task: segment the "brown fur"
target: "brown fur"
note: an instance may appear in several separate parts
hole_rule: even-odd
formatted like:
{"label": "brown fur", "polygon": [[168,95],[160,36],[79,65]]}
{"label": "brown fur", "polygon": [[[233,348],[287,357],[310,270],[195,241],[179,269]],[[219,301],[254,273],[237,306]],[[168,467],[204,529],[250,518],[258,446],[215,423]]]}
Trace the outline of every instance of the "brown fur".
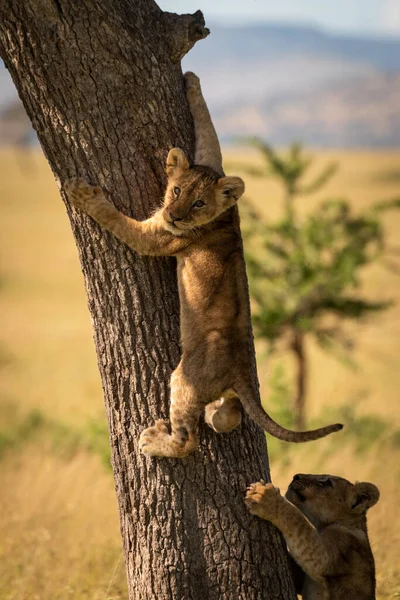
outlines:
{"label": "brown fur", "polygon": [[297,574],[298,593],[302,594],[303,600],[375,600],[375,567],[367,532],[366,511],[379,500],[379,490],[371,483],[357,483],[353,485],[345,479],[339,477],[322,475],[296,475],[289,487],[285,499],[272,484],[257,483],[250,486],[245,501],[251,513],[272,522],[283,533],[292,556],[301,569]]}
{"label": "brown fur", "polygon": [[[278,425],[267,415],[256,401],[252,383],[251,346],[246,280],[238,222],[236,203],[244,191],[244,182],[238,177],[223,177],[219,144],[195,74],[186,74],[187,93],[196,128],[196,157],[200,165],[191,166],[182,150],[175,148],[169,152],[166,165],[168,182],[163,205],[154,216],[141,223],[120,213],[108,201],[100,188],[91,186],[83,180],[71,180],[65,184],[65,190],[71,202],[85,212],[140,254],[177,256],[180,303],[182,358],[171,378],[171,404],[170,415],[172,434],[161,420],[141,434],[140,443],[142,450],[149,455],[183,457],[198,447],[197,429],[200,416],[205,410],[207,423],[217,431],[228,431],[239,425],[241,420],[240,401],[251,417],[265,430],[282,440],[300,442],[319,438],[339,429],[341,425],[334,425],[311,432],[291,432]],[[213,168],[204,164],[208,145]]]}

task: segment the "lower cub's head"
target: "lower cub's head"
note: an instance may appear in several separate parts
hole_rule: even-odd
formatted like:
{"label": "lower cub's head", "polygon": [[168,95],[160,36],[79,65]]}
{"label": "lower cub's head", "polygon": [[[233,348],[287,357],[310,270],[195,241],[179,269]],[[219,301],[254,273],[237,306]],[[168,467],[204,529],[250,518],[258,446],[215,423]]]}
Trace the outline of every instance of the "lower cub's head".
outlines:
{"label": "lower cub's head", "polygon": [[226,210],[234,205],[244,192],[244,181],[238,177],[222,177],[209,167],[203,166],[190,166],[184,152],[178,148],[174,148],[169,153],[167,159],[166,170],[168,177],[168,183],[165,195],[163,216],[166,223],[166,228],[176,235],[181,235],[188,231],[195,229],[212,222]]}
{"label": "lower cub's head", "polygon": [[353,484],[343,478],[327,475],[314,475],[296,474],[293,479],[286,493],[286,498],[294,505],[317,527],[334,523],[354,522],[365,516],[368,509],[377,503],[379,499],[379,491],[376,486],[371,483],[361,482]]}

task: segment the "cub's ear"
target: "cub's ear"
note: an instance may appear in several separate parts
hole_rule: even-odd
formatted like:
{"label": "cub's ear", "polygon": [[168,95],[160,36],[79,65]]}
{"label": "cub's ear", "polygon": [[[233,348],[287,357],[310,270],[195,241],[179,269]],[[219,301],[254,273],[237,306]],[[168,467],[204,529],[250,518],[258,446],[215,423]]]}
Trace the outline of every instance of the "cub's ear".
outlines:
{"label": "cub's ear", "polygon": [[380,494],[378,488],[374,484],[365,482],[359,482],[354,484],[348,499],[350,507],[353,512],[361,514],[365,512],[378,502]]}
{"label": "cub's ear", "polygon": [[185,154],[180,148],[174,148],[169,151],[167,158],[166,165],[166,172],[169,178],[178,170],[188,170],[190,166]]}
{"label": "cub's ear", "polygon": [[245,185],[243,180],[240,177],[230,176],[228,177],[224,177],[219,179],[217,183],[217,189],[228,202],[228,204],[233,205],[243,194],[245,190]]}

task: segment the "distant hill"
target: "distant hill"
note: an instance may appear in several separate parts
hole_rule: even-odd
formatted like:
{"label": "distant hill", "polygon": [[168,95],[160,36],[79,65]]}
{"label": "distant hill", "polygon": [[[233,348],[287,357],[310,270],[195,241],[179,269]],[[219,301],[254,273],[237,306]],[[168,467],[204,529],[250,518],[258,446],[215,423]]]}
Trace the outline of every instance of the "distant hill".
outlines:
{"label": "distant hill", "polygon": [[358,148],[367,147],[400,147],[400,74],[382,74],[378,73],[355,79],[349,79],[306,90],[277,93],[255,102],[242,101],[223,106],[216,107],[213,112],[214,118],[221,139],[229,140],[233,136],[242,136],[257,135],[279,144],[286,144],[295,139],[300,140],[307,144],[322,147]]}
{"label": "distant hill", "polygon": [[[211,35],[205,40],[198,43],[184,60],[184,70],[194,70],[201,77],[203,89],[221,138],[226,141],[237,135],[262,135],[274,143],[285,143],[297,138],[314,145],[355,147],[400,145],[400,39],[361,38],[334,34],[312,27],[270,24],[238,27],[211,26]],[[0,70],[0,112],[10,100],[10,86],[6,83],[5,70]]]}
{"label": "distant hill", "polygon": [[219,134],[224,141],[238,135],[262,135],[274,143],[286,143],[296,138],[311,144],[322,146],[364,147],[369,146],[400,146],[400,39],[364,38],[334,35],[316,28],[265,24],[261,25],[233,28],[210,27],[212,34],[194,48],[184,60],[184,67],[200,74],[205,93]]}

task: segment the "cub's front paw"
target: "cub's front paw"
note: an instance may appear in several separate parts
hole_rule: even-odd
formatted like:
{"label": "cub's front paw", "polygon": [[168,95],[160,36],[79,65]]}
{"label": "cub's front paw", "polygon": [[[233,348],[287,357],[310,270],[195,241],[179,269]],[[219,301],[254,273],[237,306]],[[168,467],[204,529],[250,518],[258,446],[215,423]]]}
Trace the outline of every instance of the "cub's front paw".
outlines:
{"label": "cub's front paw", "polygon": [[185,80],[186,96],[189,101],[194,101],[197,97],[201,95],[201,90],[200,81],[199,77],[192,72],[187,72],[184,76]]}
{"label": "cub's front paw", "polygon": [[88,183],[82,178],[74,178],[66,181],[64,185],[64,189],[71,203],[76,207],[85,211],[90,207],[105,199],[101,188],[97,186],[93,186]]}
{"label": "cub's front paw", "polygon": [[279,489],[274,487],[271,483],[266,484],[262,481],[249,485],[245,499],[245,503],[250,513],[265,519],[270,519],[276,514],[277,506],[282,499]]}
{"label": "cub's front paw", "polygon": [[187,90],[190,88],[194,88],[198,89],[200,86],[200,80],[198,76],[194,73],[189,71],[184,74],[185,84],[185,86]]}

